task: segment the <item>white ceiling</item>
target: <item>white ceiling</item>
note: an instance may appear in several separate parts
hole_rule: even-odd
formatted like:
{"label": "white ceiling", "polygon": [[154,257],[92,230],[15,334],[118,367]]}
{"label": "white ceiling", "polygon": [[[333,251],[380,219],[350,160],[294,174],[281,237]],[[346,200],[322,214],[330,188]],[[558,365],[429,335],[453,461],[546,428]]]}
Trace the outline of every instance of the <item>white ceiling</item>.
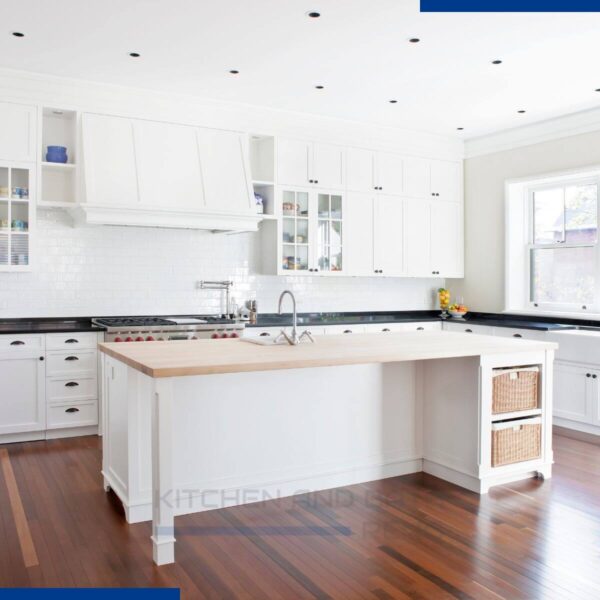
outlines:
{"label": "white ceiling", "polygon": [[[419,14],[418,0],[286,0],[2,0],[0,7],[0,67],[4,67],[313,113],[468,138],[600,106],[600,43],[600,14]],[[320,19],[310,19],[305,14],[313,9],[322,13]],[[25,38],[12,37],[11,31],[23,31]],[[422,39],[417,45],[406,41],[413,36]],[[133,50],[142,54],[135,60],[127,55]],[[491,65],[493,59],[503,59],[503,65]],[[239,69],[240,75],[230,75],[229,69]]]}

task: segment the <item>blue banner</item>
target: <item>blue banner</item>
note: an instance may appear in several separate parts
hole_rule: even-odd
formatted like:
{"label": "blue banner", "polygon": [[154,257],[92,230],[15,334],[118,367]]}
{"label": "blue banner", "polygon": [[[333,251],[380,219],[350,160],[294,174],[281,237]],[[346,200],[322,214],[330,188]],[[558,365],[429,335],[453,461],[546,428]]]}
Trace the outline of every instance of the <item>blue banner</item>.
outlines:
{"label": "blue banner", "polygon": [[426,12],[600,12],[600,0],[420,0],[420,12]]}
{"label": "blue banner", "polygon": [[0,588],[0,599],[5,600],[109,600],[180,600],[180,590],[175,588]]}

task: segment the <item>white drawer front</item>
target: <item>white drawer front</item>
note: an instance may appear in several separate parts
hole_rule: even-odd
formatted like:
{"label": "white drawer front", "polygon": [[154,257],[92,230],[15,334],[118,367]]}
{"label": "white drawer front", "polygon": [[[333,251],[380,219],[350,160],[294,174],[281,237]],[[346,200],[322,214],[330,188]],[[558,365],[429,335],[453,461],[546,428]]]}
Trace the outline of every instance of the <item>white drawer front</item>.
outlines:
{"label": "white drawer front", "polygon": [[63,333],[47,334],[46,339],[46,348],[49,350],[71,350],[75,351],[78,349],[93,349],[97,347],[98,338],[96,332],[78,332],[76,333]]}
{"label": "white drawer front", "polygon": [[47,376],[63,375],[67,376],[86,373],[93,374],[97,374],[97,354],[96,350],[82,350],[78,351],[74,350],[71,352],[47,352],[47,361],[46,372]]}
{"label": "white drawer front", "polygon": [[0,347],[3,349],[22,349],[34,347],[37,348],[44,348],[44,335],[28,334],[4,334],[0,336]]}
{"label": "white drawer front", "polygon": [[48,403],[53,403],[69,401],[96,400],[98,396],[98,386],[96,378],[62,378],[60,379],[48,378],[46,384],[46,395]]}
{"label": "white drawer front", "polygon": [[88,402],[47,406],[47,429],[54,429],[89,426],[93,426],[98,424],[98,405],[96,401]]}

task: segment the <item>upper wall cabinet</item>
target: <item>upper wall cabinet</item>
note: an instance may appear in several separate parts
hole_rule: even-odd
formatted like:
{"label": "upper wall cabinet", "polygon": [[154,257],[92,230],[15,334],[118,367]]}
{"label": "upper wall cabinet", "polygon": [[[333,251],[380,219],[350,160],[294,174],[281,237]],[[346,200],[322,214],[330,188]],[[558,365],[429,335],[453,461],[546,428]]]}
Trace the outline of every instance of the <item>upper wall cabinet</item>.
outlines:
{"label": "upper wall cabinet", "polygon": [[255,231],[261,216],[256,213],[251,184],[246,139],[241,133],[94,114],[83,114],[82,123],[86,201],[78,206],[75,215],[88,223],[191,228],[230,231]]}
{"label": "upper wall cabinet", "polygon": [[403,186],[403,161],[401,155],[390,153],[378,152],[355,148],[347,148],[347,188],[353,191],[362,192],[381,191],[387,194],[398,195],[402,194]]}
{"label": "upper wall cabinet", "polygon": [[285,185],[302,186],[317,186],[336,189],[343,188],[345,184],[345,148],[330,144],[278,138],[277,143],[277,183]]}
{"label": "upper wall cabinet", "polygon": [[457,202],[462,201],[462,164],[458,162],[445,161],[439,160],[432,160],[430,163],[430,194],[439,200]]}
{"label": "upper wall cabinet", "polygon": [[33,106],[0,102],[0,160],[20,162],[33,162],[36,158],[35,144],[36,134],[36,122],[37,108]]}

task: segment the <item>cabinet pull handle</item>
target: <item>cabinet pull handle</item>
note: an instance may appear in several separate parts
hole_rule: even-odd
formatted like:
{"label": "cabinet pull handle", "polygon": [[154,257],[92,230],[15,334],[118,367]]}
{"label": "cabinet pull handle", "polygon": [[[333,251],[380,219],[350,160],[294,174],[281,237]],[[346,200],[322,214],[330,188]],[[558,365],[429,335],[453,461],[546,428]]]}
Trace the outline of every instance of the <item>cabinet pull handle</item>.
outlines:
{"label": "cabinet pull handle", "polygon": [[390,329],[388,328],[384,328],[383,327],[382,332],[390,332]]}
{"label": "cabinet pull handle", "polygon": [[65,413],[74,413],[79,412],[79,409],[75,407],[72,407],[65,410]]}
{"label": "cabinet pull handle", "polygon": [[79,383],[74,381],[70,381],[70,382],[65,383],[65,387],[75,387],[79,386]]}
{"label": "cabinet pull handle", "polygon": [[76,356],[68,356],[63,360],[68,361],[77,361],[80,359]]}
{"label": "cabinet pull handle", "polygon": [[417,327],[417,331],[424,330],[424,327]]}
{"label": "cabinet pull handle", "polygon": [[66,342],[63,343],[70,344],[79,343],[78,339],[70,338],[64,341]]}
{"label": "cabinet pull handle", "polygon": [[465,329],[465,332],[470,333],[474,332],[471,330],[473,329]]}
{"label": "cabinet pull handle", "polygon": [[261,337],[270,336],[272,335],[268,332],[263,332],[258,335]]}
{"label": "cabinet pull handle", "polygon": [[344,330],[343,332],[344,334],[348,334],[352,333],[352,330]]}
{"label": "cabinet pull handle", "polygon": [[25,342],[24,342],[20,340],[15,340],[10,343],[11,346],[16,346],[25,345]]}
{"label": "cabinet pull handle", "polygon": [[512,335],[514,336],[512,337],[518,338],[522,338],[522,335],[518,333],[516,333]]}

